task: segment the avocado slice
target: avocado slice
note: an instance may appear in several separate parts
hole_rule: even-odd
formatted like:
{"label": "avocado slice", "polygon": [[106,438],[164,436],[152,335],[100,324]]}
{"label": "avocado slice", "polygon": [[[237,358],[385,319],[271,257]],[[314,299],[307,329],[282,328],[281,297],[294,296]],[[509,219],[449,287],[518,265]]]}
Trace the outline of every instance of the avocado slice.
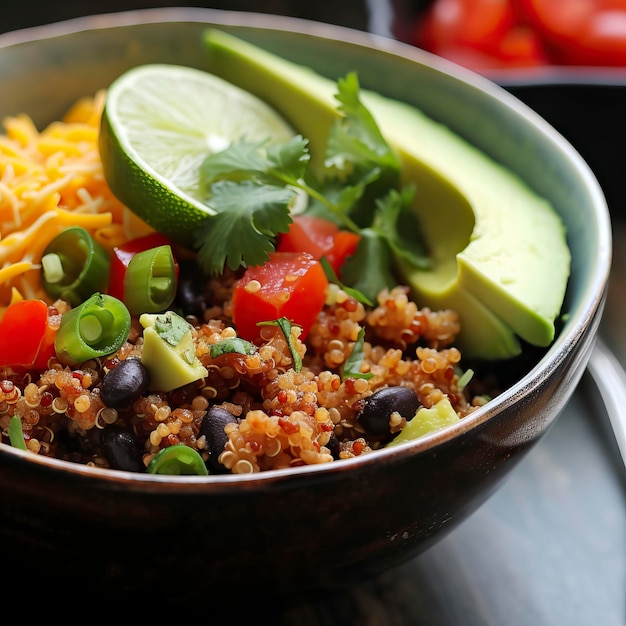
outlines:
{"label": "avocado slice", "polygon": [[139,321],[143,328],[143,348],[141,360],[150,373],[150,383],[149,390],[170,391],[205,377],[209,374],[196,355],[190,324],[171,310],[161,314],[155,314],[145,313],[140,316]]}
{"label": "avocado slice", "polygon": [[444,397],[430,408],[420,407],[413,418],[407,423],[396,437],[385,446],[390,447],[416,439],[445,427],[459,422],[460,418],[452,406],[448,397]]}
{"label": "avocado slice", "polygon": [[[433,268],[426,271],[409,267],[399,259],[400,271],[411,288],[418,304],[436,309],[451,308],[459,312],[462,324],[459,346],[468,358],[501,359],[515,356],[521,353],[520,338],[535,346],[548,346],[555,336],[555,320],[561,309],[570,269],[570,257],[564,225],[550,204],[531,190],[521,179],[451,131],[408,104],[362,89],[361,98],[375,117],[384,136],[403,161],[403,181],[417,183],[414,206],[433,260]],[[339,114],[335,97],[336,83],[306,67],[296,64],[223,31],[208,28],[205,37],[211,70],[263,99],[280,112],[309,142],[311,165],[319,173],[323,164],[328,133]]]}

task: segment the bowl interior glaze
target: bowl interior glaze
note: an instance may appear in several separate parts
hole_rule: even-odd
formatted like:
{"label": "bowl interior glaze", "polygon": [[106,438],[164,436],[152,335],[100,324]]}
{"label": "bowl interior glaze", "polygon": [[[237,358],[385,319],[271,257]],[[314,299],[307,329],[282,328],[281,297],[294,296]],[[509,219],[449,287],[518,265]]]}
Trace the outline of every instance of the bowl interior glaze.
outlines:
{"label": "bowl interior glaze", "polygon": [[[86,559],[78,544],[98,534],[101,584],[118,584],[131,591],[153,585],[162,569],[174,566],[194,578],[193,591],[230,584],[247,571],[260,585],[282,592],[346,584],[357,577],[378,572],[420,552],[457,525],[491,494],[529,447],[545,432],[569,399],[585,367],[602,311],[611,258],[611,230],[605,200],[594,175],[576,151],[547,123],[513,96],[489,81],[407,45],[357,31],[290,18],[206,9],[155,9],[86,18],[0,35],[0,117],[27,111],[40,127],[57,118],[78,98],[105,87],[125,69],[147,62],[175,63],[202,68],[207,65],[200,37],[208,25],[218,26],[335,79],[355,69],[363,86],[414,104],[511,169],[552,202],[565,221],[572,255],[572,272],[565,303],[566,317],[556,342],[500,398],[458,425],[409,444],[331,467],[311,467],[261,476],[189,477],[136,476],[36,458],[7,447],[0,448],[0,493],[10,512],[0,526],[0,534],[23,550],[41,550],[50,562],[62,560],[69,573],[79,572]],[[194,537],[194,554],[150,553],[144,543],[171,532]],[[267,572],[267,560],[273,561],[280,574]]]}

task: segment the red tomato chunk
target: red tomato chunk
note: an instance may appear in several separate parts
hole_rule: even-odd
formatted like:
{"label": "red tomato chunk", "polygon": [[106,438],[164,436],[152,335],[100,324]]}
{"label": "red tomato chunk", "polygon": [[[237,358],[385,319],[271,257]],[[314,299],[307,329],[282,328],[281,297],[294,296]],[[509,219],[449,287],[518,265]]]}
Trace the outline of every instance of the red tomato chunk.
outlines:
{"label": "red tomato chunk", "polygon": [[306,252],[285,252],[275,251],[264,265],[248,268],[234,290],[232,302],[234,322],[240,337],[253,342],[260,334],[259,322],[273,321],[283,317],[302,327],[301,338],[305,338],[317,316],[324,306],[328,290],[328,281],[322,266],[312,255]]}
{"label": "red tomato chunk", "polygon": [[0,366],[8,366],[18,369],[46,369],[48,361],[55,353],[54,342],[60,319],[56,309],[47,305],[44,301],[35,299],[15,302],[7,308],[0,322]]}
{"label": "red tomato chunk", "polygon": [[318,217],[307,215],[294,216],[288,232],[282,236],[277,247],[277,251],[284,252],[299,252],[304,251],[310,253],[317,261],[324,255],[337,275],[340,275],[340,268],[349,256],[353,255],[360,240],[360,236],[355,233],[339,229],[334,223]]}

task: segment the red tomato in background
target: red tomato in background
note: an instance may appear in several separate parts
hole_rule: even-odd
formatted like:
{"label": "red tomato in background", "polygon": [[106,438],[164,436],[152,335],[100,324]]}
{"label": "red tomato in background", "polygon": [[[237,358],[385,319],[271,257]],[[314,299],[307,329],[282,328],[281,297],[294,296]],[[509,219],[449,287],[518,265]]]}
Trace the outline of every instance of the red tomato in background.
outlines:
{"label": "red tomato in background", "polygon": [[421,19],[416,30],[414,44],[475,71],[493,68],[514,67],[532,67],[544,64],[546,59],[540,37],[530,28],[517,22],[516,8],[513,0],[435,0]]}
{"label": "red tomato in background", "polygon": [[496,50],[497,57],[502,61],[503,65],[510,67],[532,67],[544,65],[548,63],[548,59],[544,50],[544,46],[541,39],[537,33],[530,28],[524,25],[516,25],[507,32],[498,43]]}
{"label": "red tomato in background", "polygon": [[294,216],[288,232],[282,235],[276,250],[282,252],[307,252],[318,260],[324,255],[336,274],[340,275],[340,268],[348,257],[353,255],[360,240],[360,235],[349,231],[341,230],[332,222],[315,216],[305,215]]}
{"label": "red tomato in background", "polygon": [[515,22],[515,14],[513,6],[508,0],[436,0],[429,7],[424,15],[418,28],[417,37],[418,43],[430,51],[440,54],[442,49],[468,46],[478,50],[490,51],[513,26]]}
{"label": "red tomato in background", "polygon": [[516,0],[521,18],[534,27],[542,36],[555,63],[577,65],[626,66],[626,5],[623,0]]}
{"label": "red tomato in background", "polygon": [[274,252],[264,265],[248,268],[235,287],[232,299],[233,320],[239,336],[253,342],[260,334],[259,322],[272,321],[284,317],[302,327],[301,339],[305,338],[317,316],[324,306],[328,289],[328,281],[321,264],[311,254],[304,252]]}
{"label": "red tomato in background", "polygon": [[434,0],[418,21],[411,43],[477,71],[515,67],[533,67],[550,64],[600,66],[626,66],[626,3],[622,0]]}

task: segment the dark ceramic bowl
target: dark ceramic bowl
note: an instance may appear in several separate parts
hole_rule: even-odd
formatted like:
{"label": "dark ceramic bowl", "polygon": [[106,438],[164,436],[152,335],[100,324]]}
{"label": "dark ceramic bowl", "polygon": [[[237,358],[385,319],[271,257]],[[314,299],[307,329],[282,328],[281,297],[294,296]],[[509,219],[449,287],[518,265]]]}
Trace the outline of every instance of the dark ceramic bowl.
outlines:
{"label": "dark ceramic bowl", "polygon": [[334,78],[356,69],[363,85],[392,96],[409,100],[506,165],[553,202],[566,224],[574,264],[565,304],[566,320],[552,347],[521,365],[516,378],[501,396],[456,425],[416,441],[344,462],[248,476],[173,477],[106,471],[38,457],[0,445],[0,541],[4,571],[14,571],[15,581],[34,574],[49,587],[83,592],[129,594],[139,599],[173,581],[176,598],[210,601],[250,591],[283,596],[345,586],[413,558],[454,529],[495,491],[535,442],[547,431],[571,396],[585,368],[603,309],[611,256],[611,232],[606,202],[594,176],[579,154],[537,114],[494,84],[405,45],[361,32],[287,18],[197,9],[165,9],[100,16],[0,35],[0,116],[28,111],[39,125],[58,118],[75,99],[105,86],[125,69],[146,62],[173,62],[201,67],[205,64],[200,34],[211,23]]}

